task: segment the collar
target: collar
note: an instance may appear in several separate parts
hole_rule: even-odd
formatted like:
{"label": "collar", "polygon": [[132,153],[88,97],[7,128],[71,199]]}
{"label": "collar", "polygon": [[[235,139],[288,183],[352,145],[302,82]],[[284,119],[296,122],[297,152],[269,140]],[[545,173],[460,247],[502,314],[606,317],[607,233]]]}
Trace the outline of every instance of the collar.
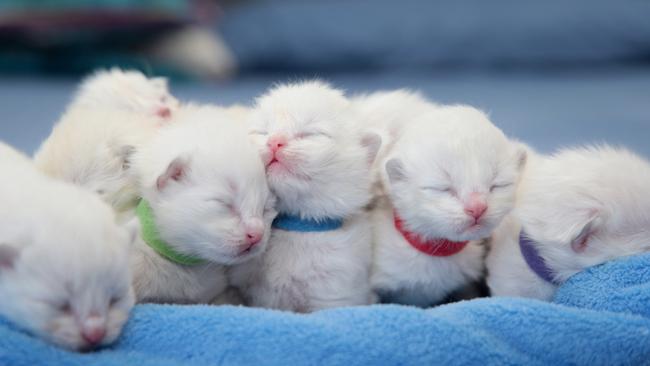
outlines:
{"label": "collar", "polygon": [[343,219],[337,218],[311,219],[305,219],[298,216],[280,213],[274,220],[272,223],[272,228],[288,231],[305,232],[320,232],[336,230],[343,226]]}
{"label": "collar", "polygon": [[145,243],[153,249],[159,254],[169,260],[176,263],[186,265],[194,265],[201,264],[205,262],[203,259],[179,253],[166,242],[160,238],[152,211],[150,206],[146,200],[141,199],[136,209],[136,214],[140,222],[142,237]]}
{"label": "collar", "polygon": [[539,253],[535,245],[535,242],[529,238],[525,232],[521,230],[519,241],[519,247],[524,258],[530,269],[534,272],[541,278],[547,282],[558,286],[559,284],[554,278],[552,270],[547,265],[543,257]]}
{"label": "collar", "polygon": [[396,228],[403,236],[412,247],[425,254],[437,257],[444,257],[453,255],[458,253],[464,249],[468,242],[469,241],[459,242],[455,242],[445,239],[434,239],[423,241],[419,235],[406,230],[404,227],[402,219],[394,211],[394,224]]}

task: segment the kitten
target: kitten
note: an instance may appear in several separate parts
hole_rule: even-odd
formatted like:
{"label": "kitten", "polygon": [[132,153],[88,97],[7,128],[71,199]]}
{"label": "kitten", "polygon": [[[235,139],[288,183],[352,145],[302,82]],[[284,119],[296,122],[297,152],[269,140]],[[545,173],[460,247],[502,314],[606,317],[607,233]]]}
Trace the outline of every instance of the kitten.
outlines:
{"label": "kitten", "polygon": [[85,188],[96,193],[119,213],[121,221],[125,221],[132,213],[138,199],[138,190],[136,177],[131,168],[132,156],[136,149],[149,140],[158,129],[152,117],[115,109],[99,108],[72,108],[66,112],[36,153],[34,159],[36,166],[47,175]]}
{"label": "kitten", "polygon": [[[138,173],[142,196],[150,209],[154,227],[162,241],[177,254],[173,257],[152,248],[152,241],[141,235],[137,241],[133,261],[136,295],[140,302],[208,303],[227,289],[224,266],[246,261],[264,251],[270,232],[270,225],[274,216],[273,199],[266,182],[263,166],[256,149],[249,140],[244,125],[231,121],[228,111],[215,107],[186,106],[178,110],[175,122],[165,128],[134,156],[134,169]],[[178,260],[179,255],[192,261]],[[139,214],[144,229],[148,227]]]}
{"label": "kitten", "polygon": [[[650,163],[626,150],[604,146],[578,148],[563,150],[551,156],[534,160],[522,183],[519,201],[515,212],[516,223],[507,234],[508,238],[507,254],[496,254],[497,260],[491,259],[491,266],[500,268],[490,278],[489,284],[494,294],[522,296],[550,300],[553,296],[557,286],[579,271],[615,258],[650,251],[650,198],[646,192],[650,179]],[[516,258],[517,264],[513,267],[505,263],[510,258]]]}
{"label": "kitten", "polygon": [[0,294],[0,314],[20,327],[57,345],[73,350],[84,350],[112,343],[119,335],[134,302],[128,258],[129,244],[133,236],[116,224],[113,212],[95,196],[71,185],[48,178],[37,171],[29,159],[0,143],[0,169],[4,176],[0,184]]}
{"label": "kitten", "polygon": [[425,306],[438,303],[453,291],[480,278],[483,273],[484,248],[481,240],[487,238],[514,205],[516,186],[526,159],[526,151],[516,143],[510,142],[502,132],[491,123],[486,115],[471,107],[460,105],[435,107],[406,125],[399,139],[383,162],[382,179],[388,196],[373,212],[375,245],[372,281],[373,288],[383,301]]}
{"label": "kitten", "polygon": [[371,199],[369,169],[380,144],[380,138],[374,134],[362,135],[358,130],[349,102],[340,91],[318,81],[278,86],[259,98],[250,125],[251,136],[260,148],[271,190],[277,197],[276,207],[281,214],[275,222],[268,250],[260,257],[250,262],[234,267],[230,274],[234,285],[238,286],[249,305],[302,312],[307,312],[331,307],[370,304],[373,298],[369,285],[371,231],[369,219],[362,209]]}
{"label": "kitten", "polygon": [[109,70],[100,70],[83,80],[72,103],[70,108],[97,108],[116,109],[149,116],[156,116],[162,119],[169,119],[179,106],[179,102],[169,91],[167,78],[161,77],[148,78],[139,71],[131,70],[122,70],[118,68],[113,68]]}

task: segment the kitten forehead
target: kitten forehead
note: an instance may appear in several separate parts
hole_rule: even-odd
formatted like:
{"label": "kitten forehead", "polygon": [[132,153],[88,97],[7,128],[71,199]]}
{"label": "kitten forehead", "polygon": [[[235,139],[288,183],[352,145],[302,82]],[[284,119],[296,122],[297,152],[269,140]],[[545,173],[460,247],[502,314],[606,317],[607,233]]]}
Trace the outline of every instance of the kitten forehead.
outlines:
{"label": "kitten forehead", "polygon": [[280,85],[272,89],[264,95],[257,99],[257,123],[267,123],[272,122],[270,127],[283,128],[299,128],[308,125],[321,122],[338,123],[340,117],[348,106],[348,102],[341,91],[331,87],[327,84],[319,81],[310,81],[301,83]]}

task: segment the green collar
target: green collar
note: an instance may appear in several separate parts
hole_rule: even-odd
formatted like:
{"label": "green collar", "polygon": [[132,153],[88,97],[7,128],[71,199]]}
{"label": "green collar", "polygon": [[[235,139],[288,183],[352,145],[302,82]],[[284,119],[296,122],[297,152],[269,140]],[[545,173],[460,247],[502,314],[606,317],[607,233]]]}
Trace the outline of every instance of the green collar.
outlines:
{"label": "green collar", "polygon": [[136,209],[136,214],[140,221],[142,237],[145,243],[153,249],[159,254],[171,261],[185,265],[195,265],[204,263],[205,261],[199,258],[179,253],[174,249],[170,245],[160,238],[155,222],[151,208],[147,201],[143,199],[141,199]]}

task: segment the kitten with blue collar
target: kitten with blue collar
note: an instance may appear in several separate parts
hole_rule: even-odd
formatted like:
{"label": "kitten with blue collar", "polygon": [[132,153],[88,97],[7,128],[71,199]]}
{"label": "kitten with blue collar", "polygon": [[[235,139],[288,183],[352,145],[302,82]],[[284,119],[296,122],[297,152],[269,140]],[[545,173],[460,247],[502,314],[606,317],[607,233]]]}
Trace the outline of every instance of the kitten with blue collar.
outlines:
{"label": "kitten with blue collar", "polygon": [[52,179],[37,171],[29,159],[6,145],[0,143],[0,171],[2,175],[0,182],[0,222],[0,314],[19,327],[56,345],[77,351],[85,351],[110,344],[117,339],[134,303],[134,297],[129,266],[129,248],[135,234],[118,225],[111,209],[96,196],[78,187]]}
{"label": "kitten with blue collar", "polygon": [[524,176],[519,193],[518,203],[513,215],[504,226],[498,229],[493,240],[492,249],[487,259],[488,271],[488,285],[494,296],[517,296],[551,300],[558,286],[576,273],[586,268],[620,257],[638,254],[650,251],[650,196],[647,192],[650,181],[650,164],[644,159],[626,150],[603,146],[566,149],[546,157],[534,158]]}
{"label": "kitten with blue collar", "polygon": [[485,241],[514,206],[516,190],[521,172],[526,163],[526,151],[517,143],[510,141],[480,110],[464,105],[446,106],[430,105],[425,113],[405,121],[397,140],[381,164],[382,180],[386,194],[373,210],[374,238],[375,242],[372,281],[373,288],[384,302],[393,302],[427,307],[439,303],[452,292],[481,278],[484,274]]}
{"label": "kitten with blue collar", "polygon": [[259,146],[271,190],[277,197],[276,208],[280,213],[274,222],[271,238],[266,252],[258,258],[232,268],[229,273],[232,283],[239,288],[248,304],[253,306],[304,312],[333,307],[370,304],[374,299],[369,284],[369,276],[371,257],[371,224],[364,208],[370,200],[370,168],[381,142],[378,134],[362,134],[351,110],[351,105],[342,92],[318,80],[275,87],[257,100],[249,125],[251,137]]}
{"label": "kitten with blue collar", "polygon": [[134,245],[133,260],[134,284],[138,302],[189,303],[211,303],[227,291],[226,266],[247,261],[263,252],[270,235],[270,225],[274,217],[273,198],[268,189],[263,166],[256,148],[249,140],[246,129],[241,123],[235,123],[229,111],[216,107],[186,105],[177,110],[173,123],[163,129],[134,155],[133,164],[139,178],[142,199],[137,207],[137,217],[129,224],[141,227],[141,234]]}

